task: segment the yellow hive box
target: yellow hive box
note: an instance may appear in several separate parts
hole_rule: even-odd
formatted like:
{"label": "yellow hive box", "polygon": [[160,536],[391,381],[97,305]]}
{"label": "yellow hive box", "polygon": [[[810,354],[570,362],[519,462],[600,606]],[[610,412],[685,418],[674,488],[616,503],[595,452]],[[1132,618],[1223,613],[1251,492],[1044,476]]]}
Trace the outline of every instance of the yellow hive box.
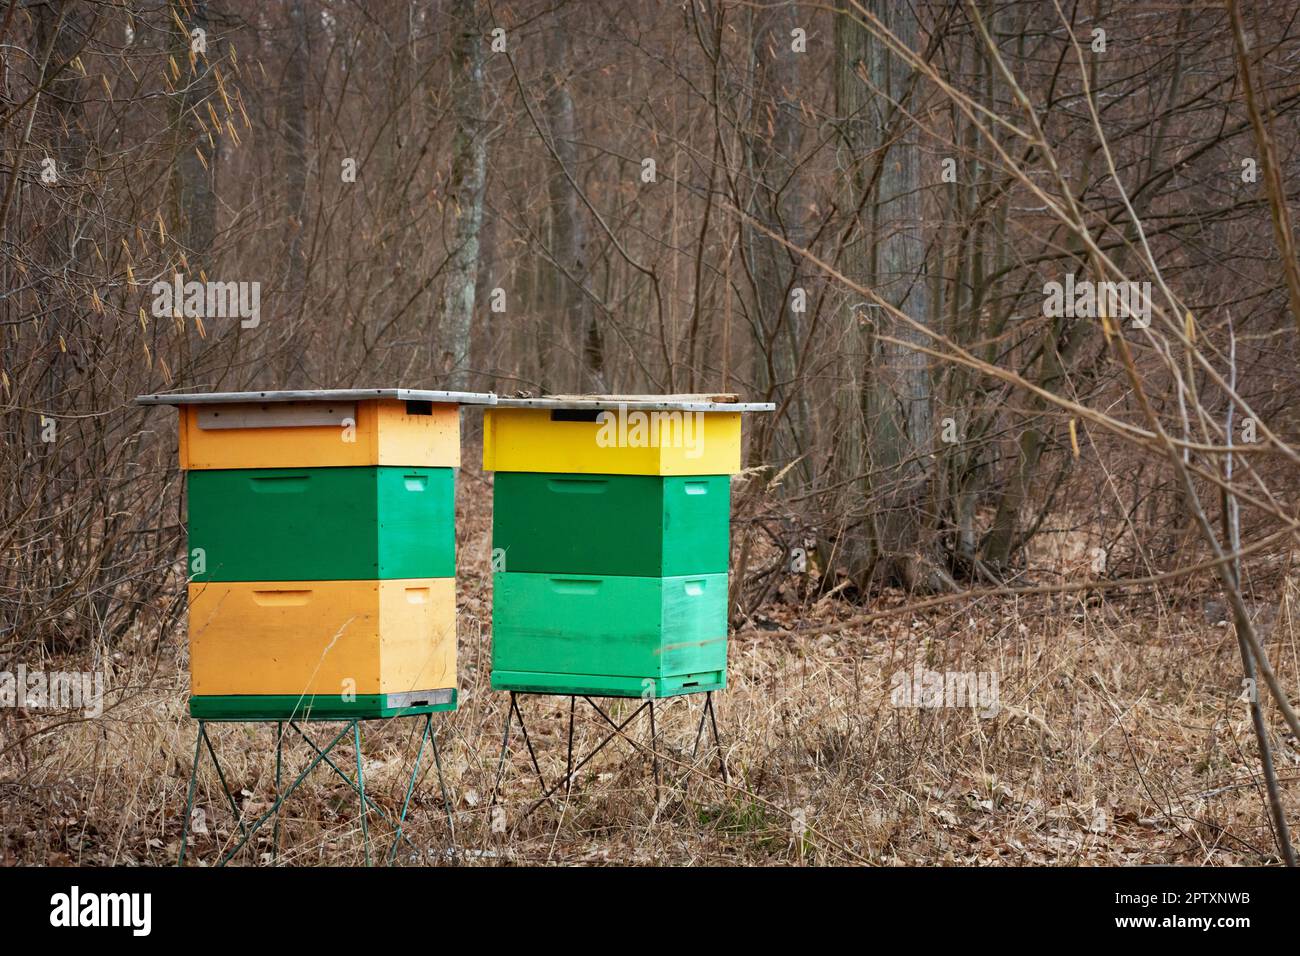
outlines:
{"label": "yellow hive box", "polygon": [[741,466],[741,412],[658,411],[609,409],[594,411],[536,408],[503,408],[499,406],[484,410],[484,470],[493,471],[554,472],[576,474],[670,475],[716,475],[737,473]]}
{"label": "yellow hive box", "polygon": [[193,583],[189,585],[189,637],[193,696],[391,694],[456,687],[456,615],[453,577],[364,581],[313,581]]}
{"label": "yellow hive box", "polygon": [[296,468],[388,465],[434,467],[459,467],[459,405],[385,399],[349,401],[247,402],[224,404],[192,404],[180,406],[180,465],[182,469]]}

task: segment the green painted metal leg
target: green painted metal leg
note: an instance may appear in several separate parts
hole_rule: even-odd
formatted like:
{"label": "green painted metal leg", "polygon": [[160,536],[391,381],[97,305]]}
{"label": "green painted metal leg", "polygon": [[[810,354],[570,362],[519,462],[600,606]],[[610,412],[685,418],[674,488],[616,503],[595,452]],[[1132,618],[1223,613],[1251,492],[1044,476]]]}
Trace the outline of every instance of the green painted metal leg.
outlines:
{"label": "green painted metal leg", "polygon": [[359,726],[359,722],[354,720],[352,724],[357,770],[356,779],[360,800],[361,830],[362,828],[365,862],[366,866],[370,867],[370,852],[368,830],[368,819],[363,770],[363,759],[361,745],[361,736]]}
{"label": "green painted metal leg", "polygon": [[233,815],[246,842],[248,833],[242,817],[242,813],[236,802],[227,782],[213,746],[206,732],[206,725],[200,729],[200,734],[206,746]]}
{"label": "green painted metal leg", "polygon": [[[341,768],[328,757],[326,751],[322,751],[320,747],[297,726],[296,722],[291,722],[290,726],[314,751],[322,757],[322,761],[332,772],[349,785],[353,792],[359,792],[355,780],[347,775]],[[372,810],[391,828],[397,830],[397,825],[388,815],[368,794],[365,798],[366,805]],[[413,849],[417,849],[403,833],[402,840]]]}
{"label": "green painted metal leg", "polygon": [[[283,722],[276,722],[276,753],[275,790],[277,798],[280,794],[282,775]],[[278,851],[280,831],[281,814],[277,811],[274,821],[272,855],[273,864],[278,863]]]}
{"label": "green painted metal leg", "polygon": [[317,748],[317,755],[282,794],[278,795],[272,807],[248,828],[244,837],[217,864],[223,866],[228,863],[268,819],[278,812],[282,803],[302,782],[319,763],[325,758],[325,754],[334,748],[347,734],[349,727],[345,726],[323,751]]}
{"label": "green painted metal leg", "polygon": [[423,751],[430,734],[432,714],[426,714],[421,741],[414,762],[401,812],[399,817],[393,842],[388,855],[388,863],[391,864],[395,857],[398,846],[402,838],[402,832],[410,803],[415,787]]}
{"label": "green painted metal leg", "polygon": [[204,722],[200,720],[196,743],[183,820],[183,826],[177,863],[178,867],[183,865],[185,855],[196,784],[198,767],[204,735]]}
{"label": "green painted metal leg", "polygon": [[432,741],[433,753],[442,797],[449,828],[450,840],[454,852],[456,847],[456,838],[453,811],[445,783],[436,736],[435,734]]}

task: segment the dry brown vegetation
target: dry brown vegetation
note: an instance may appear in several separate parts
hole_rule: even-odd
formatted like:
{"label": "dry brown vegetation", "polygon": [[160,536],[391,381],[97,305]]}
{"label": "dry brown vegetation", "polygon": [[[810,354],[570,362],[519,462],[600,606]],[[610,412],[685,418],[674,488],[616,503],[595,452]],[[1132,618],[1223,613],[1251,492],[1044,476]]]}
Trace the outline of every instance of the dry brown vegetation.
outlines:
{"label": "dry brown vegetation", "polygon": [[[734,486],[731,688],[718,701],[732,785],[686,759],[690,701],[663,703],[663,745],[679,779],[656,807],[644,757],[629,743],[602,756],[569,801],[523,816],[535,788],[517,751],[505,783],[506,834],[493,833],[487,811],[505,699],[487,690],[490,479],[474,467],[476,415],[465,413],[466,466],[460,478],[461,710],[440,721],[461,862],[1289,862],[1300,739],[1294,630],[1300,285],[1292,209],[1300,160],[1300,16],[1287,0],[1156,2],[686,0],[679,3],[444,0],[0,0],[0,667],[104,672],[111,707],[95,721],[35,708],[0,707],[0,859],[8,863],[171,861],[194,734],[186,713],[184,495],[170,413],[132,406],[133,395],[166,390],[461,385],[510,393],[735,391],[778,408],[747,423],[746,470]],[[297,863],[359,860],[356,805],[323,773],[288,807],[284,860]],[[998,714],[892,705],[892,675],[916,667],[998,675]],[[262,283],[260,324],[156,311],[150,286],[176,276]],[[1063,316],[1046,308],[1048,285],[1066,281],[1150,284],[1150,323],[1113,309]],[[222,727],[214,731],[249,811],[271,800],[268,728]],[[386,808],[399,802],[409,726],[373,726],[366,774]],[[548,776],[560,769],[565,702],[526,700]],[[414,805],[411,838],[440,855],[453,848],[427,776]],[[207,771],[200,801],[212,826],[196,848],[209,861],[234,831]]]}
{"label": "dry brown vegetation", "polygon": [[[789,580],[732,639],[729,689],[716,698],[731,783],[722,785],[706,746],[690,758],[700,702],[686,697],[660,703],[659,729],[665,784],[656,809],[643,721],[583,771],[567,802],[560,795],[525,818],[540,792],[517,734],[500,795],[506,831],[494,834],[487,806],[496,771],[506,696],[487,690],[490,520],[484,476],[472,466],[461,477],[461,707],[436,720],[457,829],[452,843],[428,755],[406,832],[432,863],[877,864],[1242,864],[1276,859],[1247,712],[1241,701],[1236,646],[1223,606],[1198,587],[1169,586],[1119,598],[1066,596],[980,599],[853,624],[862,607],[817,596],[812,582]],[[115,655],[106,716],[41,733],[0,757],[3,862],[44,864],[171,864],[175,859],[195,730],[184,710],[188,678],[179,634],[160,644],[141,633]],[[284,808],[280,862],[295,865],[361,863],[363,850],[355,795],[320,767]],[[965,708],[901,709],[890,704],[890,677],[919,663],[935,671],[997,671],[1001,708],[991,719]],[[212,734],[230,783],[250,819],[267,810],[274,799],[273,727],[229,724]],[[389,814],[399,809],[416,744],[414,720],[369,723],[364,740],[366,787]],[[1271,654],[1288,680],[1296,676],[1300,588],[1278,567],[1268,590],[1281,600],[1252,602]],[[567,698],[523,698],[533,743],[549,781],[564,773]],[[210,832],[196,837],[195,858],[210,863],[239,835],[214,773],[204,761],[198,800]],[[580,705],[576,749],[583,753],[607,733]],[[1277,756],[1291,811],[1299,757],[1284,743]],[[1060,548],[1063,572],[1088,573],[1087,549]],[[902,593],[889,591],[864,610],[890,613],[908,604]],[[269,862],[270,827],[240,862]],[[287,741],[286,774],[306,765],[309,750]],[[387,830],[371,813],[374,853],[388,851]],[[19,733],[47,724],[48,716],[19,718]],[[352,748],[340,746],[338,764],[350,770]]]}

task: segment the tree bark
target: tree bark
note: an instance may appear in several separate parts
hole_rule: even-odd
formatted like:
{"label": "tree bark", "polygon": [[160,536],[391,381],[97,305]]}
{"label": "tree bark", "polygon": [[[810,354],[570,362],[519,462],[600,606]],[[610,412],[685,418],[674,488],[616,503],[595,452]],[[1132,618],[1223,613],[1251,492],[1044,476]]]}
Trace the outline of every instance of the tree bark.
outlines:
{"label": "tree bark", "polygon": [[[906,587],[932,590],[946,586],[946,573],[937,567],[926,534],[926,502],[933,441],[932,394],[927,357],[913,346],[926,344],[922,332],[901,323],[886,330],[897,344],[872,336],[866,401],[873,499],[878,510],[877,543],[887,576]],[[926,273],[921,156],[916,125],[897,111],[908,106],[915,71],[902,59],[877,42],[870,57],[869,74],[877,93],[873,120],[878,139],[876,146],[884,152],[874,212],[876,251],[874,285],[886,300],[919,324],[930,322],[929,289]],[[919,30],[915,11],[912,5],[873,0],[872,11],[902,44],[916,50]]]}
{"label": "tree bark", "polygon": [[548,195],[550,204],[552,253],[559,266],[557,303],[562,324],[572,330],[574,340],[579,343],[579,386],[583,391],[606,392],[603,337],[586,287],[589,273],[588,232],[584,208],[570,178],[576,183],[578,174],[578,132],[573,99],[567,82],[571,58],[569,31],[559,13],[548,36],[547,60],[550,66],[544,109],[557,162],[548,180]]}
{"label": "tree bark", "polygon": [[[792,50],[792,30],[801,25],[794,3],[783,3],[754,9],[751,26],[752,98],[744,146],[752,184],[747,211],[758,223],[797,246],[804,245],[804,210],[795,175],[802,128],[799,103],[800,60],[808,54]],[[802,330],[801,314],[793,310],[792,296],[800,262],[787,246],[755,227],[746,227],[745,240],[753,290],[753,326],[752,375],[755,390],[766,398],[786,402],[795,388],[797,356]],[[795,457],[794,442],[781,447],[760,433],[751,447],[770,446],[770,457],[779,460]],[[797,403],[784,419],[795,434],[804,428],[806,417]],[[762,433],[770,427],[765,421],[757,426]]]}
{"label": "tree bark", "polygon": [[486,166],[486,144],[483,118],[484,76],[482,25],[475,0],[453,0],[450,11],[455,22],[451,56],[455,129],[453,139],[453,165],[446,207],[452,218],[448,241],[449,249],[444,281],[436,308],[442,372],[449,387],[465,388],[469,377],[469,365]]}

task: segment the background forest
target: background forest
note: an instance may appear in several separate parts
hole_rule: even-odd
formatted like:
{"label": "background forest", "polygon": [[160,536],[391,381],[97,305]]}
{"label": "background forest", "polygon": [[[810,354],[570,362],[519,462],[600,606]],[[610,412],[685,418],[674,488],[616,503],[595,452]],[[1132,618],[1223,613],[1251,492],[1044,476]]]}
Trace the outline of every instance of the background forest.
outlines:
{"label": "background forest", "polygon": [[[778,408],[746,419],[746,469],[733,486],[731,689],[718,702],[732,779],[724,786],[690,760],[693,719],[684,702],[664,720],[684,741],[675,788],[656,805],[637,749],[602,757],[584,794],[493,830],[486,812],[503,706],[486,688],[491,479],[479,469],[476,413],[464,413],[465,464],[460,479],[462,709],[446,722],[444,748],[464,860],[595,862],[1293,862],[1286,820],[1298,810],[1296,574],[1300,275],[1292,217],[1300,158],[1300,7],[1285,0],[908,2],[332,0],[0,0],[0,665],[106,672],[109,705],[96,721],[17,708],[0,710],[0,862],[164,862],[174,855],[192,734],[185,711],[184,503],[171,413],[130,404],[142,392],[270,388],[462,387],[508,394],[733,392]],[[355,820],[324,777],[287,823],[291,863],[337,861],[356,851]],[[895,707],[890,677],[917,667],[998,675],[999,712]],[[174,278],[261,283],[259,322],[154,314],[152,284]],[[235,727],[220,731],[250,808],[269,805],[266,743]],[[1138,283],[1141,308],[1050,309],[1052,284]],[[375,791],[401,803],[403,731],[376,732]],[[417,843],[451,846],[435,787],[417,797]],[[562,754],[563,705],[537,704],[548,760]],[[226,816],[205,838],[218,847],[238,830]]]}

